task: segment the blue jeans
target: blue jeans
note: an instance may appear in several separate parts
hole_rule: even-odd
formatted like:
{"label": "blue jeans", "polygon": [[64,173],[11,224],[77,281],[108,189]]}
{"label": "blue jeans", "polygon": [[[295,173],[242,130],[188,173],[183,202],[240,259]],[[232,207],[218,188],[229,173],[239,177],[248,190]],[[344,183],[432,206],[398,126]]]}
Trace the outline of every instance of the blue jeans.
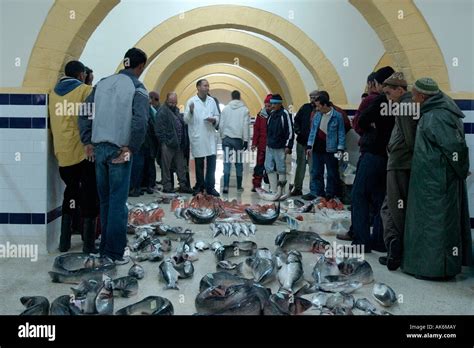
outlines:
{"label": "blue jeans", "polygon": [[[236,138],[225,137],[222,141],[222,145],[224,152],[224,187],[227,188],[229,187],[229,181],[231,170],[231,166],[234,161],[235,164],[237,177],[242,177],[243,173],[242,154],[243,156],[243,143],[242,139]],[[235,159],[233,158],[235,154]]]}
{"label": "blue jeans", "polygon": [[145,150],[142,146],[138,152],[133,155],[131,166],[131,170],[130,187],[131,190],[136,190],[140,191],[141,189],[143,179],[144,175],[145,159]]}
{"label": "blue jeans", "polygon": [[[310,190],[312,195],[330,198],[338,197],[340,184],[339,171],[339,164],[337,158],[334,157],[334,153],[326,153],[328,152],[320,153],[314,152],[311,154],[312,162],[310,184]],[[327,171],[327,186],[325,191],[324,176],[324,172],[325,166]]]}
{"label": "blue jeans", "polygon": [[275,149],[267,147],[266,146],[265,163],[265,169],[268,174],[276,172],[281,175],[286,175],[285,148],[279,149]]}
{"label": "blue jeans", "polygon": [[[357,171],[352,190],[352,225],[354,238],[352,244],[357,244],[364,245],[365,252],[369,252],[373,249],[382,252],[386,250],[383,238],[383,226],[380,214],[381,207],[385,197],[386,191],[386,174],[387,158],[366,152],[361,154],[358,165]],[[372,235],[370,232],[370,220],[371,210],[373,213],[373,226]]]}
{"label": "blue jeans", "polygon": [[99,196],[100,204],[101,234],[100,255],[109,257],[113,260],[120,259],[123,257],[124,250],[127,244],[127,231],[128,211],[126,204],[129,190],[131,170],[131,161],[119,164],[112,164],[111,161],[119,155],[120,151],[119,147],[109,143],[100,143],[95,145],[97,187]]}
{"label": "blue jeans", "polygon": [[[217,155],[210,155],[210,156],[195,158],[196,183],[195,189],[201,191],[205,190],[209,193],[214,189],[215,185],[216,156]],[[204,160],[206,160],[206,173],[204,177]]]}

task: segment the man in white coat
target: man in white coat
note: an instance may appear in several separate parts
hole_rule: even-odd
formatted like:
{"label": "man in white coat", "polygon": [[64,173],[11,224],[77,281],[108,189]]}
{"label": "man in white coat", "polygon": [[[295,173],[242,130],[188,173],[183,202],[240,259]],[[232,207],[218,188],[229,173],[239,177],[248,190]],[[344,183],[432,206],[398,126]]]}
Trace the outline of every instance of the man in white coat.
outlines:
{"label": "man in white coat", "polygon": [[[219,193],[215,189],[215,175],[217,147],[217,128],[219,124],[219,112],[215,100],[208,96],[209,88],[208,80],[202,79],[196,82],[197,94],[187,101],[184,116],[184,120],[188,125],[188,129],[191,152],[195,160],[196,184],[194,188],[194,195],[205,190],[208,194],[219,197]],[[206,173],[204,173],[204,161],[206,161]]]}
{"label": "man in white coat", "polygon": [[231,169],[231,163],[235,161],[237,184],[237,191],[242,193],[243,189],[242,185],[243,173],[243,151],[246,151],[248,147],[249,129],[250,118],[248,109],[244,103],[240,100],[240,92],[235,90],[231,92],[232,101],[222,110],[220,121],[219,130],[222,140],[222,147],[224,151],[224,186],[223,193],[228,194]]}

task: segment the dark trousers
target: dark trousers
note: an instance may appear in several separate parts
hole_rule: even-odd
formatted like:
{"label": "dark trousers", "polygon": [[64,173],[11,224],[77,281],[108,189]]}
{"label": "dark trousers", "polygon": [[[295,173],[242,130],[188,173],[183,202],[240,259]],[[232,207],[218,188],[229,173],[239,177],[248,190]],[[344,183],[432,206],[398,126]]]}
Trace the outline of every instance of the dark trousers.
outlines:
{"label": "dark trousers", "polygon": [[156,183],[156,176],[155,157],[153,157],[148,154],[147,153],[144,157],[144,162],[143,175],[141,187],[151,188],[155,187]]}
{"label": "dark trousers", "polygon": [[[210,155],[210,156],[195,158],[195,164],[196,184],[195,189],[201,191],[205,190],[208,192],[215,188],[215,179],[216,159],[216,155]],[[204,175],[204,162],[206,162],[206,171]]]}
{"label": "dark trousers", "polygon": [[264,167],[265,159],[265,148],[263,149],[258,148],[257,151],[257,157],[256,166],[254,167],[253,178],[252,183],[254,188],[259,188],[261,187],[262,179],[264,178],[265,170],[265,165]]}
{"label": "dark trousers", "polygon": [[142,146],[139,151],[132,156],[131,172],[130,179],[130,190],[136,190],[141,191],[141,184],[143,179],[145,160],[145,155],[146,151]]}
{"label": "dark trousers", "polygon": [[[340,191],[339,162],[334,156],[334,153],[322,152],[324,153],[312,152],[312,162],[310,186],[311,192],[313,195],[322,197],[333,198],[339,195]],[[327,171],[327,186],[325,190],[324,182],[324,172],[325,166]]]}
{"label": "dark trousers", "polygon": [[406,208],[408,197],[408,193],[410,174],[410,170],[389,170],[387,173],[387,194],[381,209],[381,217],[383,222],[384,234],[384,242],[387,247],[392,238],[397,238],[402,244],[403,242],[405,225]]}
{"label": "dark trousers", "polygon": [[[380,214],[381,207],[386,193],[386,171],[387,159],[381,156],[366,152],[361,154],[352,191],[352,226],[354,238],[352,244],[357,244],[364,245],[365,252],[369,252],[373,249],[379,251],[386,251],[383,239],[383,227]],[[372,235],[370,232],[370,214],[372,208],[374,216]]]}
{"label": "dark trousers", "polygon": [[166,190],[172,190],[174,185],[172,178],[173,178],[173,171],[176,171],[178,177],[180,188],[182,189],[186,188],[188,184],[186,176],[186,164],[183,152],[180,148],[171,148],[164,144],[161,144],[161,171],[163,188]]}
{"label": "dark trousers", "polygon": [[63,197],[62,209],[62,213],[74,216],[79,209],[83,218],[95,218],[99,213],[99,203],[96,185],[95,163],[84,160],[81,162],[72,166],[60,167],[59,168],[60,177],[66,185]]}

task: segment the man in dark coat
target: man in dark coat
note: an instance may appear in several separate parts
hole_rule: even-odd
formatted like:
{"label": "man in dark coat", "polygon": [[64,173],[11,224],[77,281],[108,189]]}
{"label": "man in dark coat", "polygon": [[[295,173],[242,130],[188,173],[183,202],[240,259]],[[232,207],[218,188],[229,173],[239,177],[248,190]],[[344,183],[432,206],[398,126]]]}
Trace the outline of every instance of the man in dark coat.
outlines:
{"label": "man in dark coat", "polygon": [[412,161],[403,247],[402,270],[419,278],[438,279],[449,279],[460,273],[462,265],[470,265],[472,261],[472,240],[469,221],[469,213],[466,189],[466,180],[469,169],[469,157],[462,120],[465,116],[452,99],[439,90],[437,83],[430,78],[421,78],[415,82],[412,92],[414,101],[420,103],[421,118],[418,124]]}

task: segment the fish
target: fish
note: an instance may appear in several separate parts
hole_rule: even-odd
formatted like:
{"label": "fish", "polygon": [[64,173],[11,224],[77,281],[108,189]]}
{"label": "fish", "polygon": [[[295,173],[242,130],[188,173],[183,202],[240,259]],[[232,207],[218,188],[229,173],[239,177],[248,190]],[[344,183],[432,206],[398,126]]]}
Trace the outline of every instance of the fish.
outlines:
{"label": "fish", "polygon": [[67,295],[62,295],[55,299],[51,304],[50,311],[50,315],[80,315],[81,313],[79,308],[72,303],[71,298],[71,296]]}
{"label": "fish", "polygon": [[189,229],[184,229],[180,227],[173,227],[167,231],[166,236],[167,237],[171,240],[176,241],[186,241],[191,242],[193,238],[194,232],[193,232]]}
{"label": "fish", "polygon": [[213,234],[213,238],[215,238],[220,234],[222,234],[222,230],[219,225],[218,225],[214,223],[210,223],[210,228]]}
{"label": "fish", "polygon": [[194,268],[193,263],[189,260],[187,260],[179,264],[174,264],[174,268],[178,273],[178,278],[182,278],[183,279],[192,277],[194,273]]}
{"label": "fish", "polygon": [[255,224],[266,225],[270,225],[274,223],[278,218],[280,213],[280,203],[278,202],[276,209],[277,210],[267,210],[267,212],[263,214],[257,211],[253,210],[249,208],[246,208],[245,211],[248,215],[253,223]]}
{"label": "fish", "polygon": [[250,229],[245,223],[241,223],[240,226],[241,233],[245,235],[247,237],[249,237],[250,233],[251,233]]}
{"label": "fish", "polygon": [[353,296],[342,292],[332,294],[327,300],[325,306],[330,309],[334,309],[337,307],[341,307],[346,309],[350,309],[354,308],[355,301]]}
{"label": "fish", "polygon": [[396,303],[397,301],[397,297],[393,289],[389,286],[383,283],[375,283],[373,287],[373,295],[377,302],[383,306],[385,307],[389,307]]}
{"label": "fish", "polygon": [[231,257],[248,256],[253,256],[257,248],[257,244],[251,241],[245,241],[241,242],[235,241],[231,245],[222,246],[214,251],[215,253],[217,261],[222,261],[227,259]]}
{"label": "fish", "polygon": [[142,266],[135,263],[131,266],[131,267],[128,272],[128,275],[134,277],[138,279],[140,279],[144,278],[145,274],[144,268]]}
{"label": "fish", "polygon": [[317,283],[328,282],[327,276],[337,276],[340,272],[338,266],[335,261],[322,255],[318,260],[314,266],[312,275],[316,282]]}
{"label": "fish", "polygon": [[85,298],[85,297],[89,291],[92,291],[97,287],[98,281],[93,279],[88,279],[90,280],[83,280],[79,283],[77,287],[73,288],[71,287],[72,292],[75,298]]}
{"label": "fish", "polygon": [[349,294],[355,291],[363,286],[364,285],[360,282],[356,281],[345,281],[341,282],[334,282],[320,283],[319,286],[320,290],[328,292],[334,292],[332,293],[341,292],[345,292],[343,293]]}
{"label": "fish", "polygon": [[255,256],[246,259],[247,266],[251,267],[254,278],[255,281],[262,284],[272,281],[275,277],[277,270],[276,263],[270,251],[267,248],[257,249]]}
{"label": "fish", "polygon": [[160,245],[159,249],[164,252],[168,252],[171,251],[172,245],[171,239],[167,237],[166,237],[162,239],[159,244]]}
{"label": "fish", "polygon": [[177,283],[179,275],[178,271],[174,268],[174,265],[171,259],[172,258],[168,258],[163,261],[162,262],[159,267],[161,277],[166,283],[165,289],[170,289],[179,290]]}
{"label": "fish", "polygon": [[101,315],[109,315],[113,314],[114,304],[113,290],[111,290],[107,289],[107,288],[103,282],[102,285],[99,289],[99,290],[94,300],[96,313],[100,314]]}
{"label": "fish", "polygon": [[333,295],[330,293],[320,291],[314,295],[313,296],[311,301],[313,305],[319,309],[322,309],[322,307],[325,307],[328,299]]}
{"label": "fish", "polygon": [[108,280],[98,282],[89,280],[89,284],[81,283],[76,292],[81,297],[74,297],[71,299],[83,314],[95,314],[104,315],[113,314],[113,308],[114,302],[113,295],[113,291],[108,284]]}
{"label": "fish", "polygon": [[305,252],[320,253],[325,253],[330,244],[329,242],[321,238],[317,233],[313,232],[290,230],[292,231],[287,232],[283,232],[278,235],[275,240],[275,245],[279,246],[283,251],[296,250]]}
{"label": "fish", "polygon": [[232,261],[225,260],[223,261],[219,261],[216,265],[216,269],[218,272],[222,271],[237,275],[240,274],[239,265],[241,264],[237,264],[230,262]]}
{"label": "fish", "polygon": [[290,293],[283,291],[278,291],[278,292],[270,296],[270,301],[275,304],[276,308],[283,314],[290,315],[295,315],[300,314],[312,307],[312,302],[301,297],[297,297]]}
{"label": "fish", "polygon": [[27,308],[19,314],[28,316],[33,315],[48,315],[49,313],[50,304],[47,298],[43,296],[24,296],[20,298],[20,302]]}
{"label": "fish", "polygon": [[242,228],[240,224],[239,223],[236,223],[232,224],[233,228],[233,234],[237,236],[237,237],[242,233]]}
{"label": "fish", "polygon": [[219,241],[214,241],[211,245],[211,250],[215,251],[224,245]]}
{"label": "fish", "polygon": [[281,289],[291,292],[293,292],[293,288],[296,282],[303,278],[303,269],[301,259],[302,259],[301,254],[297,251],[292,250],[288,254],[286,264],[283,265],[278,272],[278,279],[281,285]]}
{"label": "fish", "polygon": [[348,276],[348,280],[354,281],[358,281],[364,284],[368,284],[374,281],[374,277],[372,268],[368,262],[364,260],[360,260],[356,258],[352,258],[345,260],[338,265],[339,269],[341,273]]}
{"label": "fish", "polygon": [[334,315],[353,315],[353,313],[351,309],[339,306],[336,306],[331,310]]}
{"label": "fish", "polygon": [[191,221],[196,224],[208,224],[215,220],[217,218],[218,214],[217,210],[207,209],[187,208],[187,212],[190,217]]}
{"label": "fish", "polygon": [[98,281],[102,280],[104,275],[112,276],[116,274],[115,264],[112,264],[113,268],[109,267],[105,268],[101,267],[94,269],[90,269],[86,268],[72,272],[64,272],[62,273],[53,271],[47,272],[50,276],[53,283],[60,283],[79,284],[83,280],[92,279]]}
{"label": "fish", "polygon": [[122,297],[127,298],[136,295],[138,292],[138,281],[136,277],[130,276],[125,276],[112,280],[110,283],[110,289],[112,289],[114,293],[116,292]]}
{"label": "fish", "polygon": [[363,311],[367,313],[371,313],[372,314],[376,313],[376,307],[366,298],[359,298],[355,303],[355,308],[356,308]]}
{"label": "fish", "polygon": [[275,193],[267,191],[264,189],[260,188],[256,188],[257,193],[259,196],[259,198],[268,201],[278,201],[282,195],[282,186],[280,185],[278,185]]}
{"label": "fish", "polygon": [[221,287],[226,288],[235,285],[240,285],[247,284],[250,280],[229,273],[224,271],[219,272],[211,273],[206,274],[200,281],[199,290],[201,292],[208,288],[215,287]]}
{"label": "fish", "polygon": [[122,308],[114,313],[117,315],[174,315],[174,309],[172,303],[168,299],[158,296],[148,296],[142,300],[131,305]]}
{"label": "fish", "polygon": [[255,224],[250,224],[247,226],[249,226],[250,234],[251,232],[254,236],[256,233],[256,229],[257,229]]}
{"label": "fish", "polygon": [[201,241],[196,241],[194,244],[194,246],[197,250],[202,251],[209,249],[210,246],[209,243],[205,242],[200,240]]}

